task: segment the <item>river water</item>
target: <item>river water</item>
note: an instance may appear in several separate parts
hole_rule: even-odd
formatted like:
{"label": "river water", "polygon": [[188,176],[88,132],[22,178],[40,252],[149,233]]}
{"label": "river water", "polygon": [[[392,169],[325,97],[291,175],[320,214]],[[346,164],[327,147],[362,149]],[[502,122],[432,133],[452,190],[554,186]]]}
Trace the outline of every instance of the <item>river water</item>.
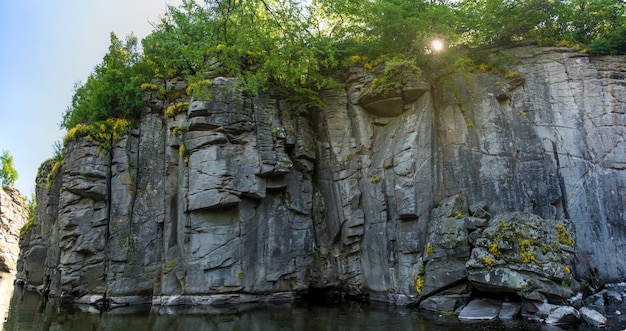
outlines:
{"label": "river water", "polygon": [[[44,301],[39,294],[12,287],[13,276],[0,273],[0,316],[4,321],[2,325],[3,329],[9,331],[53,330],[58,331],[128,330],[137,331],[149,330],[178,331],[196,330],[229,331],[233,330],[280,331],[294,330],[301,331],[355,331],[378,330],[440,330],[463,331],[496,330],[586,330],[594,329],[584,325],[569,327],[559,327],[518,321],[505,323],[499,322],[464,324],[459,322],[455,316],[450,316],[422,313],[412,309],[383,305],[351,303],[326,305],[301,303],[293,304],[259,305],[243,305],[231,307],[161,307],[137,306],[117,308],[104,312],[99,312],[91,307],[62,306],[55,300]],[[602,330],[622,330],[616,325]]]}

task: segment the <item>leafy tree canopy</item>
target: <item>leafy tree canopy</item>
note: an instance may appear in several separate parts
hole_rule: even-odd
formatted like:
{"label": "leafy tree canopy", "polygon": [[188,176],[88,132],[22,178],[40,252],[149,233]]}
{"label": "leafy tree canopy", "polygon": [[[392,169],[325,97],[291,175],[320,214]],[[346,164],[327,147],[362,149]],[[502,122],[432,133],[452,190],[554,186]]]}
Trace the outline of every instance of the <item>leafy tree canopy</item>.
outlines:
{"label": "leafy tree canopy", "polygon": [[0,183],[4,186],[13,186],[18,178],[18,173],[14,167],[13,162],[13,156],[9,152],[5,150],[0,156]]}
{"label": "leafy tree canopy", "polygon": [[153,67],[145,61],[137,50],[138,42],[134,35],[129,35],[125,42],[119,39],[115,34],[111,32],[109,51],[104,57],[102,62],[94,68],[94,72],[89,77],[84,85],[76,84],[72,102],[64,114],[61,126],[68,130],[80,124],[88,124],[103,121],[110,117],[121,118],[134,118],[145,105],[141,98],[140,84],[149,80],[153,74]]}
{"label": "leafy tree canopy", "polygon": [[[170,77],[184,75],[193,82],[202,82],[217,76],[238,77],[242,88],[251,93],[269,89],[304,109],[322,104],[317,95],[320,89],[338,86],[338,75],[345,66],[359,65],[378,70],[382,82],[392,87],[402,83],[407,70],[416,75],[441,66],[442,62],[454,70],[471,68],[475,62],[484,60],[479,50],[491,46],[505,46],[509,43],[531,39],[542,45],[562,45],[587,50],[592,54],[626,54],[626,2],[616,0],[300,0],[184,0],[180,7],[170,6],[164,17],[154,24],[154,31],[142,41],[143,53],[138,52],[138,40],[131,36],[122,41],[112,34],[109,52],[83,85],[77,85],[71,105],[65,113],[61,125],[66,128],[103,121],[110,117],[134,119],[145,106],[141,98],[140,83],[146,83],[154,76]],[[429,43],[434,38],[443,39],[451,48],[435,60]],[[452,50],[460,45],[479,51],[469,58]]]}

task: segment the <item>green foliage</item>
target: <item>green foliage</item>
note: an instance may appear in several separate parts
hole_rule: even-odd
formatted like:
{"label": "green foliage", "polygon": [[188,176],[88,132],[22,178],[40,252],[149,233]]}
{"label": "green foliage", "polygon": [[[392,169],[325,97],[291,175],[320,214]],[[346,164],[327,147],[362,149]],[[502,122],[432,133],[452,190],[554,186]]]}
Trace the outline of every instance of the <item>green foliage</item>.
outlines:
{"label": "green foliage", "polygon": [[167,117],[174,117],[179,114],[185,112],[186,112],[189,107],[189,102],[177,102],[172,104],[165,110],[164,115]]}
{"label": "green foliage", "polygon": [[181,144],[179,147],[179,154],[180,158],[182,158],[186,166],[188,164],[190,155],[190,151],[183,145]]}
{"label": "green foliage", "polygon": [[432,256],[434,253],[434,245],[432,243],[429,243],[428,242],[427,247],[426,251],[427,255]]}
{"label": "green foliage", "polygon": [[[154,31],[142,40],[143,54],[139,52],[137,39],[130,34],[124,42],[112,33],[109,51],[84,84],[77,84],[71,104],[63,116],[61,126],[69,130],[80,124],[87,125],[113,118],[136,119],[145,107],[141,91],[156,91],[169,102],[175,102],[186,93],[197,98],[210,99],[211,79],[220,76],[235,77],[245,91],[253,94],[270,90],[274,96],[291,102],[293,110],[302,111],[323,105],[318,93],[323,89],[339,87],[345,66],[361,65],[378,75],[370,88],[373,93],[383,94],[400,88],[409,81],[431,72],[446,73],[494,72],[506,73],[506,65],[514,62],[506,51],[494,53],[486,49],[531,39],[542,45],[563,45],[573,47],[588,48],[590,54],[626,54],[626,2],[611,0],[361,0],[270,0],[204,1],[184,0],[179,7],[169,6],[166,14],[154,25]],[[170,91],[167,97],[163,88],[149,83],[153,77],[165,79],[184,75],[190,81],[189,90]],[[447,47],[439,53],[430,45],[435,38],[444,40]],[[473,48],[469,54],[458,51],[462,45]]]}
{"label": "green foliage", "polygon": [[34,217],[31,221],[30,217],[28,220],[20,230],[19,236],[20,238],[22,237],[31,230],[33,229],[34,225]]}
{"label": "green foliage", "polygon": [[498,242],[499,241],[495,240],[489,245],[489,252],[496,258],[498,258],[502,255],[501,254]]}
{"label": "green foliage", "polygon": [[425,284],[425,280],[424,280],[423,276],[419,276],[416,278],[415,287],[416,291],[418,295],[421,295]]}
{"label": "green foliage", "polygon": [[592,55],[606,55],[611,54],[612,49],[610,41],[606,39],[602,38],[592,41],[589,46],[588,53]]}
{"label": "green foliage", "polygon": [[4,150],[0,156],[0,183],[4,186],[13,186],[18,178],[18,173],[13,164],[13,157],[8,151]]}
{"label": "green foliage", "polygon": [[114,143],[123,138],[129,131],[130,127],[130,123],[128,120],[120,118],[110,118],[104,121],[100,121],[90,124],[78,124],[70,129],[64,138],[64,145],[66,145],[70,142],[75,141],[79,138],[84,137],[93,144],[97,146],[99,152],[103,154],[109,153]]}
{"label": "green foliage", "polygon": [[506,44],[525,39],[548,39],[559,30],[555,25],[559,16],[561,1],[547,0],[524,0],[518,1],[496,0],[477,0],[475,1],[460,1],[457,5],[460,19],[459,32],[463,37],[463,42],[473,46],[500,44]]}
{"label": "green foliage", "polygon": [[623,27],[614,31],[607,36],[607,39],[603,38],[597,39],[591,42],[589,46],[588,53],[592,55],[626,54],[626,27]]}
{"label": "green foliage", "polygon": [[52,158],[42,165],[38,171],[38,177],[41,173],[42,169],[45,169],[45,165],[49,164],[50,169],[46,177],[46,189],[50,190],[58,175],[62,168],[64,160],[65,154],[65,149],[63,144],[58,141],[53,144],[54,151],[53,158]]}
{"label": "green foliage", "polygon": [[435,38],[441,38],[448,41],[453,41],[457,39],[455,28],[458,22],[458,17],[455,13],[454,8],[445,1],[401,0],[370,1],[364,0],[351,1],[343,0],[321,0],[320,4],[335,11],[330,18],[335,27],[339,26],[333,36],[338,40],[342,40],[338,44],[348,54],[367,59],[375,59],[386,54],[391,58],[399,54],[420,56],[432,51],[429,47],[430,41]]}
{"label": "green foliage", "polygon": [[211,97],[211,87],[213,84],[213,80],[201,80],[199,81],[191,82],[188,86],[186,90],[187,95],[193,96],[197,99],[205,100],[209,100]]}
{"label": "green foliage", "polygon": [[626,26],[616,30],[612,32],[607,36],[611,44],[612,54],[626,54]]}
{"label": "green foliage", "polygon": [[27,221],[24,225],[20,230],[20,232],[19,236],[21,237],[23,236],[34,227],[35,212],[36,204],[36,197],[34,193],[33,193],[30,198],[26,201],[27,211]]}
{"label": "green foliage", "polygon": [[624,14],[626,5],[623,1],[607,0],[572,0],[565,3],[561,20],[563,25],[567,24],[564,34],[571,40],[583,44],[590,44],[595,40],[605,38],[612,32],[624,27],[626,23],[626,17]]}
{"label": "green foliage", "polygon": [[160,72],[193,76],[198,81],[218,76],[237,77],[245,90],[254,93],[271,88],[284,98],[305,107],[322,104],[316,92],[321,89],[338,85],[324,73],[330,73],[337,63],[332,45],[327,37],[320,32],[319,22],[314,19],[313,12],[305,2],[290,0],[244,0],[212,3],[202,7],[194,1],[184,1],[180,8],[170,7],[166,16],[155,26],[156,30],[143,41],[145,56],[150,63],[155,63]]}
{"label": "green foliage", "polygon": [[369,182],[373,184],[376,184],[380,182],[384,179],[383,176],[379,175],[371,175],[369,178]]}
{"label": "green foliage", "polygon": [[59,173],[62,168],[63,162],[63,160],[58,160],[54,159],[51,165],[51,169],[47,176],[46,181],[46,190],[50,190]]}
{"label": "green foliage", "polygon": [[489,269],[493,269],[494,265],[495,267],[495,262],[492,258],[488,257],[483,257],[482,260],[483,265],[487,268]]}
{"label": "green foliage", "polygon": [[118,118],[135,119],[146,105],[141,96],[141,85],[151,77],[153,72],[152,66],[142,59],[137,49],[137,39],[131,35],[127,36],[126,41],[122,42],[115,34],[111,33],[111,42],[108,53],[103,57],[103,62],[96,66],[93,73],[89,77],[84,85],[76,84],[71,106],[65,112],[61,123],[62,127],[69,130],[80,124],[89,124],[105,120],[112,117]]}
{"label": "green foliage", "polygon": [[172,129],[172,135],[174,136],[178,136],[183,133],[185,132],[185,127],[181,125],[178,125]]}
{"label": "green foliage", "polygon": [[555,226],[555,227],[557,231],[557,239],[558,243],[568,246],[574,246],[574,242],[570,237],[564,225],[560,224],[559,224]]}
{"label": "green foliage", "polygon": [[374,94],[386,94],[400,89],[404,86],[411,80],[415,80],[419,79],[421,72],[416,60],[414,57],[406,55],[399,55],[392,58],[385,60],[380,73],[372,82],[369,90]]}

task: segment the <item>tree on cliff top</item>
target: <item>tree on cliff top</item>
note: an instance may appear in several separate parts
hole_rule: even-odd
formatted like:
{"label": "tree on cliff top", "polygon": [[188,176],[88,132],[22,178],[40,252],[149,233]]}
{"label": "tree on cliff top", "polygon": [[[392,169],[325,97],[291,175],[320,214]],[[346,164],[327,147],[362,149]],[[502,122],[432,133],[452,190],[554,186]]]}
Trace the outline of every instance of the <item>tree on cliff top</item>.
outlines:
{"label": "tree on cliff top", "polygon": [[314,91],[335,85],[329,76],[338,63],[336,57],[338,51],[324,34],[320,33],[319,23],[313,15],[312,7],[302,1],[290,0],[271,0],[207,1],[203,7],[195,1],[185,0],[180,8],[171,6],[163,19],[155,27],[155,31],[143,40],[144,55],[151,63],[155,63],[160,73],[168,77],[184,75],[192,79],[201,80],[218,76],[236,77],[244,89],[253,93],[270,88],[289,99],[307,106],[321,103]]}
{"label": "tree on cliff top", "polygon": [[13,164],[13,157],[8,151],[4,150],[0,156],[0,183],[4,186],[13,186],[18,178],[18,174]]}
{"label": "tree on cliff top", "polygon": [[[180,7],[170,6],[164,17],[154,25],[154,31],[142,41],[143,55],[137,49],[137,39],[131,36],[124,43],[112,34],[109,52],[83,85],[77,85],[71,105],[64,115],[61,125],[67,129],[83,124],[91,124],[112,117],[135,119],[145,105],[141,98],[140,85],[155,77],[186,76],[191,82],[208,80],[218,76],[236,77],[244,90],[253,94],[265,90],[272,90],[273,94],[305,109],[322,104],[317,93],[322,89],[339,86],[344,67],[359,65],[383,75],[379,81],[392,89],[403,83],[390,81],[397,77],[414,76],[426,71],[435,63],[438,70],[448,71],[473,69],[479,56],[468,57],[452,50],[460,45],[476,49],[495,46],[505,46],[521,40],[535,40],[541,45],[561,45],[587,48],[592,41],[613,36],[611,40],[601,43],[604,52],[622,53],[622,34],[615,33],[626,26],[625,1],[607,0],[296,0],[268,0],[206,1],[184,0]],[[434,38],[444,39],[451,50],[434,58],[429,43]]]}
{"label": "tree on cliff top", "polygon": [[145,105],[141,98],[140,84],[152,78],[152,68],[142,60],[142,55],[137,51],[138,41],[133,35],[127,36],[125,42],[119,39],[115,34],[111,32],[109,51],[104,57],[102,62],[94,68],[94,72],[90,74],[85,85],[76,84],[71,104],[63,115],[61,126],[69,130],[79,124],[89,124],[105,120],[111,117],[128,119],[137,117]]}

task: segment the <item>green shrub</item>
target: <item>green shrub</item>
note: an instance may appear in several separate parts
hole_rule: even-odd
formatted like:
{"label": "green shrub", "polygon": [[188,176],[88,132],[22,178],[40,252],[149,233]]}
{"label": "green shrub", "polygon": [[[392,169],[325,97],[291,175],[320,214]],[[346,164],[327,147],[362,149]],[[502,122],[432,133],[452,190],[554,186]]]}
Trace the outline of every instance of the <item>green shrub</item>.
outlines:
{"label": "green shrub", "polygon": [[370,92],[374,94],[386,94],[402,88],[411,80],[415,80],[420,78],[422,72],[417,63],[417,60],[411,56],[399,55],[385,60],[382,64],[382,70],[372,82],[370,86]]}
{"label": "green shrub", "polygon": [[34,193],[33,193],[30,198],[26,200],[27,212],[27,221],[24,225],[20,230],[20,232],[19,236],[21,237],[23,236],[34,227],[35,212],[36,206],[36,197]]}
{"label": "green shrub", "polygon": [[113,144],[123,138],[130,131],[130,123],[128,120],[121,118],[110,118],[104,121],[100,121],[90,124],[78,124],[70,129],[64,138],[63,142],[64,146],[71,142],[75,142],[78,138],[85,137],[98,148],[98,151],[104,154],[109,152],[113,146]]}
{"label": "green shrub", "polygon": [[174,117],[179,114],[187,111],[189,107],[189,102],[176,102],[178,103],[173,103],[165,110],[164,115],[167,117]]}
{"label": "green shrub", "polygon": [[90,124],[108,119],[112,117],[116,118],[135,119],[146,106],[142,98],[142,88],[152,90],[152,84],[142,85],[145,81],[149,80],[153,72],[152,65],[142,59],[137,49],[137,39],[131,35],[127,37],[125,42],[121,41],[115,34],[111,33],[111,42],[108,53],[104,57],[102,63],[96,66],[84,85],[77,82],[71,104],[65,112],[61,124],[64,128],[70,130],[80,124]]}
{"label": "green shrub", "polygon": [[9,152],[5,150],[0,156],[0,184],[8,186],[13,186],[15,182],[18,178],[18,173],[13,164],[13,156]]}
{"label": "green shrub", "polygon": [[598,39],[593,41],[592,41],[589,46],[588,53],[592,55],[606,55],[610,54],[612,50],[611,43],[609,40],[605,39]]}

